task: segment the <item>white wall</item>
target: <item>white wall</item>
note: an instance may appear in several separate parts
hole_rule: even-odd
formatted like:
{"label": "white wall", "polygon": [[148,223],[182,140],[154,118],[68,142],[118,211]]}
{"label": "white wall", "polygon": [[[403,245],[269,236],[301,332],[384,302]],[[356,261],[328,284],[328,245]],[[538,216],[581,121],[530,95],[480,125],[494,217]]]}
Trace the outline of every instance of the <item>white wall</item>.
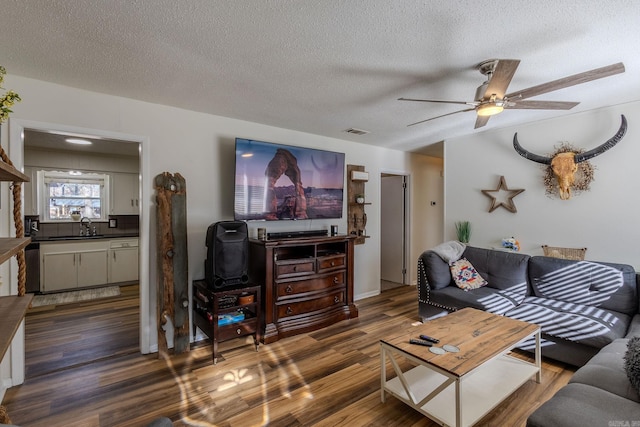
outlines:
{"label": "white wall", "polygon": [[139,165],[138,158],[133,156],[111,155],[86,152],[60,151],[53,151],[45,149],[32,148],[24,150],[24,167],[45,168],[77,169],[87,171],[139,173]]}
{"label": "white wall", "polygon": [[[380,191],[379,178],[382,171],[406,172],[416,185],[412,187],[412,198],[416,199],[415,210],[422,209],[423,199],[435,198],[427,193],[433,190],[428,180],[433,176],[438,176],[440,160],[427,157],[242,121],[81,90],[17,76],[11,76],[10,87],[20,94],[23,101],[15,106],[11,120],[52,124],[143,137],[143,173],[148,165],[148,177],[143,177],[141,227],[145,227],[149,237],[149,282],[140,286],[143,291],[148,288],[151,307],[142,327],[150,332],[149,349],[143,344],[143,351],[147,351],[156,345],[155,280],[155,196],[151,179],[162,172],[180,173],[185,177],[187,185],[187,201],[189,280],[204,278],[205,238],[206,228],[213,222],[229,219],[233,217],[234,141],[237,136],[293,145],[316,147],[346,153],[346,164],[364,165],[371,178],[366,187],[366,199],[372,203],[368,213],[368,230],[372,237],[365,244],[356,246],[355,263],[355,299],[379,293],[380,226],[379,217]],[[412,247],[411,260],[416,260],[420,252],[432,244],[421,244],[422,240],[427,240],[427,227],[432,226],[439,230],[438,216],[428,222],[415,219],[416,214],[412,213]],[[342,221],[307,221],[272,223],[266,225],[270,231],[326,228],[331,223],[338,223],[340,230],[346,230],[346,207]],[[11,157],[22,161],[22,153],[8,153]],[[415,262],[412,261],[411,279],[415,282]],[[424,169],[436,167],[436,172],[431,174]]]}
{"label": "white wall", "polygon": [[411,270],[410,283],[415,285],[417,281],[417,258],[425,250],[433,247],[445,240],[444,214],[445,210],[444,196],[443,159],[424,156],[413,156],[411,168],[414,172],[410,178],[410,208],[411,216],[410,220],[411,234],[410,239],[411,255],[410,262]]}
{"label": "white wall", "polygon": [[[472,226],[471,245],[482,247],[500,246],[500,238],[513,236],[521,241],[523,253],[542,255],[541,245],[568,247],[587,247],[586,259],[626,263],[640,270],[638,213],[640,206],[640,169],[637,164],[640,157],[640,102],[634,102],[526,125],[482,132],[466,137],[445,141],[445,239],[455,239],[455,221],[469,220]],[[619,144],[591,161],[595,168],[595,178],[589,191],[574,196],[569,200],[547,197],[543,183],[543,166],[523,158],[515,152],[512,143],[515,131],[521,145],[529,151],[542,155],[549,155],[564,141],[586,150],[596,147],[614,135],[620,126],[622,113],[627,117],[628,132]],[[526,190],[514,198],[517,214],[500,207],[489,214],[490,199],[482,193],[482,189],[496,189],[502,174],[509,188],[522,188]],[[526,114],[526,112],[509,111],[503,114]],[[492,119],[498,126],[499,116]]]}

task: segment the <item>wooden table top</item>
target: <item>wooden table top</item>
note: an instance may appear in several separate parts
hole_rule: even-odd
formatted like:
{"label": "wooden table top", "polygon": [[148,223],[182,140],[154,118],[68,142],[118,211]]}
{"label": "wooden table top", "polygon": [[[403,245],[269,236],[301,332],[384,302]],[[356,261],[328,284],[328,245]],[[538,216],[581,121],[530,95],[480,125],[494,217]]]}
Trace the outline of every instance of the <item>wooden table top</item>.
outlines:
{"label": "wooden table top", "polygon": [[[426,362],[456,376],[461,377],[498,355],[508,351],[517,343],[534,334],[541,328],[537,325],[471,308],[465,308],[457,311],[382,339],[380,341]],[[461,350],[457,353],[446,352],[440,355],[431,352],[428,347],[408,343],[410,338],[419,339],[420,333],[439,339],[439,343],[433,346],[453,345]]]}

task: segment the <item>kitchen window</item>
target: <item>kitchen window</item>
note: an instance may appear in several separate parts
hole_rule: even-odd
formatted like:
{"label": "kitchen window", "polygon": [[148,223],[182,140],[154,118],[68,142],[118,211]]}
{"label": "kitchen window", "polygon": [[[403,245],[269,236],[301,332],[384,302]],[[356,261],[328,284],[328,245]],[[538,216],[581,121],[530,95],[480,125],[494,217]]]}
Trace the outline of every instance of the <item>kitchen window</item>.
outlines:
{"label": "kitchen window", "polygon": [[99,221],[102,220],[106,221],[108,214],[108,204],[109,176],[105,174],[68,171],[37,171],[38,185],[38,212],[42,220],[51,222],[77,220],[77,215]]}

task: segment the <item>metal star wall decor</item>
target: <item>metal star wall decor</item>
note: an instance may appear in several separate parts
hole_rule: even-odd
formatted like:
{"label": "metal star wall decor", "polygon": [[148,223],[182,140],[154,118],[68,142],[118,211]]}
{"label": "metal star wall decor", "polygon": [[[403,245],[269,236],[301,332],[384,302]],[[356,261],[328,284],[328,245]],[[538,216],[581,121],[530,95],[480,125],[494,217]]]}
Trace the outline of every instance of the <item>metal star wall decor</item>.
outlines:
{"label": "metal star wall decor", "polygon": [[[491,206],[488,212],[492,212],[496,209],[501,206],[513,213],[518,212],[512,198],[525,191],[525,189],[508,189],[504,176],[500,176],[499,186],[494,190],[481,190],[483,194],[484,194],[492,199]],[[494,195],[491,193],[500,193],[502,191],[509,193],[505,199],[499,196],[499,194]]]}

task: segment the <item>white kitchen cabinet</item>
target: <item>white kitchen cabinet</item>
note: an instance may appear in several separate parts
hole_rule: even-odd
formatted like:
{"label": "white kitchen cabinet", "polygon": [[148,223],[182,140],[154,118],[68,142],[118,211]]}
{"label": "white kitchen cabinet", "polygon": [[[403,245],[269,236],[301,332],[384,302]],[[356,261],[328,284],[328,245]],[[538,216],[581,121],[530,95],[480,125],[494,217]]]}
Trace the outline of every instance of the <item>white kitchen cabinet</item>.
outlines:
{"label": "white kitchen cabinet", "polygon": [[41,244],[40,248],[42,265],[41,272],[41,288],[43,292],[49,292],[102,285],[108,283],[108,259],[109,243],[106,241],[78,242],[52,243]]}
{"label": "white kitchen cabinet", "polygon": [[42,270],[43,277],[41,284],[42,291],[47,292],[77,288],[77,277],[76,256],[76,252],[63,252],[59,253],[42,253]]}
{"label": "white kitchen cabinet", "polygon": [[138,239],[117,239],[111,240],[109,258],[109,283],[116,283],[138,281],[138,268],[139,264],[138,251]]}
{"label": "white kitchen cabinet", "polygon": [[139,178],[138,174],[128,173],[113,173],[111,183],[111,204],[110,213],[116,215],[134,215],[139,214]]}

